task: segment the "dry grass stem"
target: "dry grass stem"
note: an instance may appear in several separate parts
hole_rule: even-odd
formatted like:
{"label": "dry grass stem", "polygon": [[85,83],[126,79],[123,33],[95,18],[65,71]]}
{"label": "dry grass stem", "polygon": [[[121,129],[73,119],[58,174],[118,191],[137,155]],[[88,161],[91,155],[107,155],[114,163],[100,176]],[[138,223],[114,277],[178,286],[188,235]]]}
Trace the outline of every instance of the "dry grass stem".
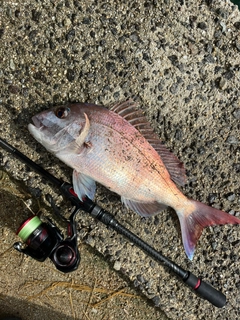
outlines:
{"label": "dry grass stem", "polygon": [[11,246],[3,252],[0,253],[0,256],[1,258],[6,254],[13,250],[13,246]]}
{"label": "dry grass stem", "polygon": [[94,282],[94,285],[91,292],[88,303],[86,308],[85,313],[87,313],[88,308],[91,303],[91,302],[93,295],[94,290],[96,287],[96,279]]}
{"label": "dry grass stem", "polygon": [[76,319],[76,315],[74,310],[72,297],[72,293],[70,290],[69,295],[69,297],[71,309],[73,317],[73,319]]}
{"label": "dry grass stem", "polygon": [[[43,285],[50,284],[45,288],[37,293],[27,297],[28,300],[31,300],[36,299],[45,295],[48,295],[49,292],[61,287],[64,288],[68,288],[72,290],[86,292],[90,292],[91,294],[89,298],[85,312],[85,316],[89,306],[93,307],[97,307],[101,304],[112,299],[117,296],[124,297],[128,297],[137,299],[141,298],[141,297],[134,294],[125,293],[123,289],[116,291],[111,290],[102,288],[97,288],[94,282],[94,287],[86,286],[88,285],[75,284],[71,281],[72,282],[62,281],[52,282],[46,281],[36,280],[34,281],[30,281],[21,286],[20,289],[24,289],[25,292],[29,287],[33,286],[35,287],[39,285]],[[102,299],[98,302],[94,304],[92,304],[92,300],[93,296],[96,293],[100,293],[109,295],[107,297]],[[72,295],[70,293],[70,301],[72,312],[75,317],[75,313],[73,307]]]}
{"label": "dry grass stem", "polygon": [[87,320],[91,320],[88,316],[86,312],[85,311],[83,312],[85,316],[87,319]]}
{"label": "dry grass stem", "polygon": [[114,297],[118,295],[121,295],[122,294],[124,289],[122,289],[120,290],[116,292],[115,292],[107,297],[108,298],[103,299],[100,301],[94,304],[92,307],[96,308],[97,307],[101,304],[107,301],[112,299]]}

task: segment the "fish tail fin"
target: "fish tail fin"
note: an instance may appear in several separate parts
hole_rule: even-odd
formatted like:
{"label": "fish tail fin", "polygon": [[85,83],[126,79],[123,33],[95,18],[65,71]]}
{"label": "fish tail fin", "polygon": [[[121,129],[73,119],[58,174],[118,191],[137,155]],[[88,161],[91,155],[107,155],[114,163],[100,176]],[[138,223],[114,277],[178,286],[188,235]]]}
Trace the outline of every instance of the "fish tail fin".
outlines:
{"label": "fish tail fin", "polygon": [[240,219],[227,213],[209,206],[200,202],[192,200],[188,200],[190,201],[189,206],[186,210],[181,210],[177,211],[179,217],[181,228],[182,235],[182,239],[185,251],[189,259],[192,260],[194,253],[195,247],[197,242],[200,237],[204,227],[215,225],[234,224],[240,224]]}

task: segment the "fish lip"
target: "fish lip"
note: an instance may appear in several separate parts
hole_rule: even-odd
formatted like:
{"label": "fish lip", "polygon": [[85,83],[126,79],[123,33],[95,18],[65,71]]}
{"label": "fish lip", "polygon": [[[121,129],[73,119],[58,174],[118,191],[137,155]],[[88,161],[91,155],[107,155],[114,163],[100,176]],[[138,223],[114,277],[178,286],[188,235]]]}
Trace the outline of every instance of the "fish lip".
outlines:
{"label": "fish lip", "polygon": [[37,116],[33,116],[32,119],[32,121],[35,127],[39,129],[43,126],[43,125],[39,119],[38,120]]}

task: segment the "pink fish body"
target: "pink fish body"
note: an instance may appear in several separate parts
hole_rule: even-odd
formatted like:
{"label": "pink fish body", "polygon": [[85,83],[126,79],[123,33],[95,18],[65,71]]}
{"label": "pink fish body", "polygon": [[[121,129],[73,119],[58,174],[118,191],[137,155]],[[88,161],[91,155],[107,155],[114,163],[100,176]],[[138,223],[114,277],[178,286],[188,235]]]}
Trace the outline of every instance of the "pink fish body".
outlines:
{"label": "pink fish body", "polygon": [[175,182],[182,186],[185,182],[185,171],[179,160],[163,146],[145,118],[137,108],[132,100],[115,105],[110,111],[104,107],[91,104],[70,104],[45,111],[33,117],[33,124],[29,124],[30,133],[49,151],[73,169],[73,187],[81,200],[86,195],[92,199],[95,193],[95,180],[121,196],[122,201],[125,205],[143,216],[155,215],[168,206],[172,207],[178,215],[181,226],[183,243],[187,256],[192,259],[196,243],[200,236],[204,227],[219,224],[239,224],[240,220],[222,211],[215,209],[196,201],[188,199],[177,187]]}

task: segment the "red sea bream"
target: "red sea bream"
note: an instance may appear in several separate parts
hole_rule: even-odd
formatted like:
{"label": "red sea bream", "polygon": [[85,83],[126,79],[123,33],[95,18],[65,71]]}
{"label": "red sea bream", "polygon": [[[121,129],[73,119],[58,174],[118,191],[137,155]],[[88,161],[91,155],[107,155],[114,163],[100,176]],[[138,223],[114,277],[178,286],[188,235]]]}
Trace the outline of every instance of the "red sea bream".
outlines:
{"label": "red sea bream", "polygon": [[123,203],[129,208],[145,217],[154,215],[169,206],[175,210],[179,218],[181,227],[183,244],[188,257],[192,259],[197,241],[201,234],[204,227],[220,224],[239,224],[240,220],[231,215],[196,201],[188,199],[178,188],[175,183],[183,186],[185,182],[185,171],[180,161],[169,151],[163,146],[157,136],[153,131],[141,111],[138,110],[132,100],[114,105],[110,110],[99,105],[81,103],[71,104],[54,108],[43,112],[33,117],[33,124],[29,124],[29,130],[36,140],[42,144],[45,148],[73,169],[73,188],[81,200],[85,195],[92,199],[95,193],[95,181],[120,195]]}

